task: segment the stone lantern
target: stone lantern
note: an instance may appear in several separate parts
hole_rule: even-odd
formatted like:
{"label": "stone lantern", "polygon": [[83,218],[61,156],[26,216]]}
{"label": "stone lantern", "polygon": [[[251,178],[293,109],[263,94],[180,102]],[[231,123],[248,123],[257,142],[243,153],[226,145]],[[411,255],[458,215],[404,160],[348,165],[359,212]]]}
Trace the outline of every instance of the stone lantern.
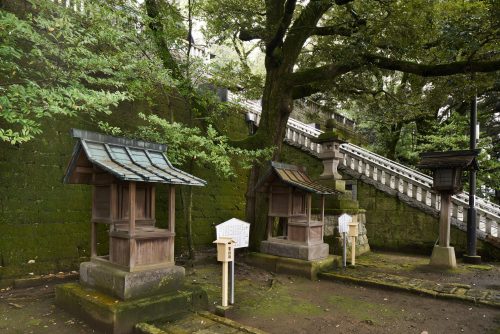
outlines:
{"label": "stone lantern", "polygon": [[433,189],[439,192],[441,197],[440,227],[439,232],[439,245],[434,246],[431,258],[430,264],[434,266],[452,268],[456,267],[456,261],[454,248],[450,246],[450,218],[451,196],[462,191],[462,174],[464,170],[477,170],[478,167],[476,158],[480,150],[464,150],[462,151],[434,152],[426,152],[421,154],[421,160],[418,167],[433,171]]}
{"label": "stone lantern", "polygon": [[319,136],[315,141],[318,143],[322,144],[322,149],[318,156],[321,160],[323,164],[323,172],[320,176],[320,179],[333,179],[335,182],[335,187],[337,190],[341,190],[345,189],[345,181],[343,181],[341,176],[338,171],[338,166],[341,160],[344,159],[344,153],[340,152],[340,145],[346,142],[341,140],[338,135],[333,129],[331,122],[328,122],[326,131]]}

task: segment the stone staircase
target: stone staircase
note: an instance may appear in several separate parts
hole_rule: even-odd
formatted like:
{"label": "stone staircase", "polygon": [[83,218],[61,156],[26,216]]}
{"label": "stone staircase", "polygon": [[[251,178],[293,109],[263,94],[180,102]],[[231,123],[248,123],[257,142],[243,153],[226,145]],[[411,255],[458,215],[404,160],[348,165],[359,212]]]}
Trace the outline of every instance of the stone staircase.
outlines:
{"label": "stone staircase", "polygon": [[[432,185],[432,178],[413,169],[383,157],[353,144],[345,143],[340,146],[340,152],[344,154],[344,158],[339,165],[340,170],[351,177],[373,186],[382,191],[398,198],[409,205],[437,217],[440,209],[440,195],[431,189]],[[500,206],[480,197],[476,197],[477,229],[477,238],[500,248],[500,240],[498,231],[500,220]],[[314,141],[323,131],[297,120],[289,118],[284,141],[288,144],[298,148],[309,154],[318,158],[323,151],[322,144]],[[451,221],[454,226],[466,232],[468,204],[468,193],[464,192],[452,197]],[[228,101],[236,103],[244,107],[247,112],[252,114],[257,125],[260,119],[261,107],[259,101],[248,101],[235,94],[228,93]],[[348,122],[339,120],[344,124],[355,124],[352,121]]]}

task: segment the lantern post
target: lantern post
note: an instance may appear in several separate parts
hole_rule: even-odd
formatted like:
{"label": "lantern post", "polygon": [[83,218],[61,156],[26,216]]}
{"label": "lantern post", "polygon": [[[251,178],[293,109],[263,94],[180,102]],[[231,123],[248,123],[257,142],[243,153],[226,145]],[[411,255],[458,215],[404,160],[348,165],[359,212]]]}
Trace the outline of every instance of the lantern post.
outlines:
{"label": "lantern post", "polygon": [[440,193],[441,200],[439,236],[439,244],[434,246],[430,262],[432,266],[448,268],[456,268],[456,260],[454,248],[450,246],[450,220],[451,196],[462,191],[462,174],[464,170],[477,170],[478,168],[476,159],[479,152],[478,150],[465,150],[463,151],[431,152],[426,152],[421,154],[421,160],[418,167],[428,169],[433,172],[433,189]]}

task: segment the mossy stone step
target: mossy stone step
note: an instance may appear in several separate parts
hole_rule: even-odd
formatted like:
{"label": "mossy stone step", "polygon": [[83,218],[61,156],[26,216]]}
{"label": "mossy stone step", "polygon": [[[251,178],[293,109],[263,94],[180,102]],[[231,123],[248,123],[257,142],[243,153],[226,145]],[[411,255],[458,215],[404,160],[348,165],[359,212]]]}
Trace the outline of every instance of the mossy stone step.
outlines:
{"label": "mossy stone step", "polygon": [[190,334],[194,333],[213,334],[266,334],[266,333],[258,329],[244,325],[226,318],[221,317],[205,311],[194,313],[188,313],[178,319],[167,321],[158,321],[151,323],[140,323],[135,326],[135,332],[142,334]]}

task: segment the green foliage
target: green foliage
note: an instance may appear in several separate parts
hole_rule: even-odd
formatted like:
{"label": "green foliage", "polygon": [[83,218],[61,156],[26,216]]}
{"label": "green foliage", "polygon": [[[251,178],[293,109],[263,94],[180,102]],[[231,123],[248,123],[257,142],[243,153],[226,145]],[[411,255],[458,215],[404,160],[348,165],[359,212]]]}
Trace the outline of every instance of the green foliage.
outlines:
{"label": "green foliage", "polygon": [[137,134],[138,137],[160,143],[164,143],[168,145],[168,156],[172,163],[178,165],[184,165],[190,163],[194,163],[199,166],[212,165],[219,176],[224,177],[234,176],[235,172],[232,162],[235,159],[242,168],[250,168],[254,162],[269,159],[272,149],[252,150],[245,150],[233,147],[228,142],[228,138],[220,134],[209,124],[204,132],[199,127],[187,127],[179,123],[174,122],[170,122],[155,115],[147,116],[141,113],[140,117],[147,121],[147,125],[139,127]]}
{"label": "green foliage", "polygon": [[144,97],[154,89],[166,90],[176,84],[159,60],[151,50],[153,46],[141,28],[142,11],[133,5],[117,7],[118,3],[110,2],[86,1],[84,13],[46,1],[32,1],[27,12],[14,12],[0,11],[0,112],[0,139],[13,144],[26,142],[42,132],[39,119],[61,115],[73,116],[78,113],[87,113],[96,118],[103,113],[109,114],[121,101]]}
{"label": "green foliage", "polygon": [[[421,144],[416,147],[416,153],[427,151],[438,151],[459,150],[468,149],[469,145],[469,120],[468,115],[461,115],[458,113],[454,113],[441,124],[435,124],[429,134],[423,136],[420,139]],[[492,137],[488,136],[483,130],[480,135],[480,139],[478,143],[478,147],[481,151],[478,159],[480,168],[477,174],[477,181],[478,193],[485,197],[490,196],[491,189],[500,189],[500,161],[497,156],[498,152],[498,146],[495,147]]]}

